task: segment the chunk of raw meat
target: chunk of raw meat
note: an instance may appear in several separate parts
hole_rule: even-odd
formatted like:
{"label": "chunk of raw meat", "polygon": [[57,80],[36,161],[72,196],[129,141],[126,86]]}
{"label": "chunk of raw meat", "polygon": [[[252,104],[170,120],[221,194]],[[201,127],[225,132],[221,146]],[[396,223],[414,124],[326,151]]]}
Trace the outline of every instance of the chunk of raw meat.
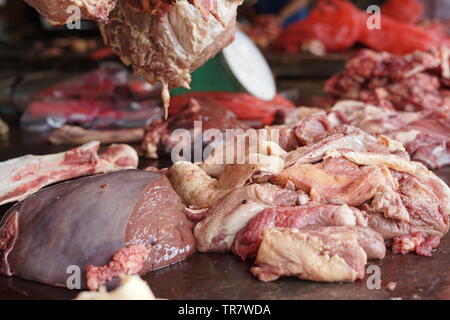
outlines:
{"label": "chunk of raw meat", "polygon": [[[97,278],[91,272],[90,277],[93,281],[92,288],[120,273],[136,273],[142,274],[183,260],[195,251],[195,240],[192,232],[193,224],[188,221],[183,212],[184,206],[165,176],[140,170],[123,170],[119,172],[82,178],[55,185],[40,191],[9,209],[0,227],[0,272],[5,275],[13,275],[26,279],[52,285],[65,287],[69,276],[68,267],[77,266],[82,271],[81,286],[86,289],[86,271],[102,271]],[[89,265],[108,267],[87,270]]]}
{"label": "chunk of raw meat", "polygon": [[309,230],[274,228],[264,230],[263,239],[255,262],[256,266],[251,268],[251,273],[261,281],[273,281],[282,276],[295,276],[301,279],[325,282],[351,282],[364,277],[367,255],[357,241],[357,237],[353,232],[345,231],[333,231],[329,229],[323,230],[319,229]]}
{"label": "chunk of raw meat", "polygon": [[99,142],[94,141],[62,153],[39,156],[28,155],[5,161],[0,164],[0,171],[3,175],[3,179],[0,183],[0,204],[22,200],[42,188],[53,183],[86,175],[112,172],[129,168],[136,168],[138,164],[138,156],[135,150],[131,146],[120,144],[110,146],[98,156]]}
{"label": "chunk of raw meat", "polygon": [[247,225],[250,220],[263,210],[267,208],[279,206],[289,206],[308,203],[308,197],[301,191],[296,192],[280,188],[270,184],[253,184],[240,188],[236,189],[225,196],[209,209],[205,219],[196,225],[194,232],[197,242],[197,249],[202,252],[224,252],[230,250],[236,234]]}
{"label": "chunk of raw meat", "polygon": [[241,257],[242,260],[255,257],[262,240],[262,235],[264,230],[274,227],[285,228],[293,228],[302,229],[312,225],[333,226],[367,226],[367,220],[358,209],[349,207],[346,205],[329,205],[317,203],[311,203],[301,206],[269,208],[262,211],[249,222],[236,236],[233,245],[233,252]]}
{"label": "chunk of raw meat", "polygon": [[359,101],[338,101],[330,110],[328,118],[337,119],[337,124],[348,124],[359,128],[371,134],[383,134],[394,131],[422,118],[422,114],[418,112],[406,112],[393,110],[376,106]]}
{"label": "chunk of raw meat", "polygon": [[393,195],[401,201],[387,204],[387,208],[394,211],[401,210],[408,214],[407,219],[401,219],[394,217],[378,207],[376,202],[365,207],[369,214],[368,221],[370,227],[381,234],[384,238],[389,239],[394,237],[417,232],[422,232],[428,235],[432,235],[440,237],[444,236],[449,230],[449,212],[446,208],[448,203],[443,192],[449,192],[438,185],[434,184],[434,181],[423,177],[406,175],[399,181],[400,187],[398,192]]}
{"label": "chunk of raw meat", "polygon": [[283,186],[289,181],[293,183],[297,189],[302,190],[310,195],[311,201],[335,204],[346,204],[357,207],[374,197],[380,187],[394,185],[393,179],[389,171],[386,167],[378,166],[369,166],[361,168],[346,159],[340,158],[330,158],[318,164],[296,164],[271,177],[270,181],[278,185]]}
{"label": "chunk of raw meat", "polygon": [[[49,0],[24,0],[30,5],[34,7],[39,13],[52,22],[58,24],[65,24],[80,18],[85,19],[89,19],[106,22],[109,14],[116,5],[117,0],[63,0],[59,1]],[[69,8],[72,7],[79,7],[81,15],[80,17],[72,18],[75,12]]]}
{"label": "chunk of raw meat", "polygon": [[[199,141],[202,146],[202,150],[211,143],[220,143],[216,141],[208,141],[198,134],[210,129],[217,129],[225,135],[225,130],[229,129],[233,130],[246,129],[247,127],[244,123],[237,119],[234,113],[222,107],[213,101],[209,101],[203,100],[201,104],[197,100],[192,99],[187,106],[176,114],[170,117],[165,121],[161,120],[157,120],[151,123],[146,129],[147,132],[143,141],[142,146],[146,153],[147,157],[156,159],[160,156],[169,156],[176,146],[179,153],[182,150],[194,155],[194,146],[198,145],[195,139],[199,139]],[[191,139],[188,141],[179,142],[179,135],[173,135],[174,131],[184,129],[189,132]],[[201,122],[200,128],[195,129],[196,121],[198,126]]]}
{"label": "chunk of raw meat", "polygon": [[408,152],[411,156],[412,160],[418,161],[424,164],[431,169],[436,169],[450,165],[450,119],[447,114],[440,113],[438,114],[433,114],[411,123],[406,126],[399,128],[388,133],[388,135],[404,144]]}
{"label": "chunk of raw meat", "polygon": [[76,126],[65,125],[51,132],[49,140],[52,144],[59,145],[79,145],[94,141],[98,141],[103,144],[118,143],[130,143],[142,141],[144,134],[144,130],[141,128],[106,130],[91,130]]}
{"label": "chunk of raw meat", "polygon": [[348,99],[361,101],[375,105],[403,111],[431,111],[444,110],[450,108],[450,101],[445,93],[449,70],[449,49],[444,47],[426,52],[418,51],[404,56],[400,56],[383,52],[377,52],[369,50],[363,50],[348,62],[344,71],[328,80],[325,86],[325,91],[339,99]]}
{"label": "chunk of raw meat", "polygon": [[424,256],[431,256],[433,250],[439,246],[440,242],[440,238],[437,236],[428,236],[421,232],[417,232],[407,235],[397,236],[392,239],[392,251],[395,253],[406,254],[410,252],[414,252],[419,255]]}
{"label": "chunk of raw meat", "polygon": [[179,195],[187,206],[196,209],[201,209],[210,207],[225,195],[234,189],[242,186],[246,183],[248,176],[243,177],[241,176],[239,180],[235,180],[231,185],[224,185],[218,180],[206,174],[204,170],[197,165],[190,162],[181,161],[173,164],[168,173],[169,178],[175,190]]}
{"label": "chunk of raw meat", "polygon": [[[391,154],[389,153],[397,154],[405,158],[409,158],[405,151],[404,147],[399,143],[391,140],[383,136],[377,138],[355,127],[344,125],[339,125],[334,127],[329,131],[324,131],[324,135],[315,141],[292,151],[286,156],[286,167],[298,164],[316,163],[323,159],[327,151],[338,149],[344,149],[362,152],[373,152]],[[294,127],[294,130],[297,129],[296,135],[299,135],[299,127]],[[310,121],[311,117],[304,120]]]}
{"label": "chunk of raw meat", "polygon": [[110,46],[126,65],[132,65],[136,73],[144,76],[150,83],[161,82],[164,88],[163,98],[168,108],[169,88],[183,87],[188,88],[191,81],[190,73],[216,54],[234,39],[237,8],[243,1],[237,0],[223,0],[214,2],[215,7],[211,16],[204,16],[208,6],[199,5],[198,1],[194,1],[195,5],[186,0],[178,0],[169,7],[166,12],[160,12],[156,15],[142,11],[137,11],[129,6],[123,1],[119,1],[109,16],[109,22],[100,26],[105,43]]}

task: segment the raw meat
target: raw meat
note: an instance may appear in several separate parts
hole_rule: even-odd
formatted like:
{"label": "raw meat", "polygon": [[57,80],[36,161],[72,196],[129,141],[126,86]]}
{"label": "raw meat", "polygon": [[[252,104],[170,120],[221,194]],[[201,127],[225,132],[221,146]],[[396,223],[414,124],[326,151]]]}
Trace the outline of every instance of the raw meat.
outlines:
{"label": "raw meat", "polygon": [[131,146],[120,144],[111,146],[107,148],[98,156],[98,152],[100,145],[99,141],[94,141],[62,153],[39,156],[28,155],[6,161],[0,163],[0,172],[2,172],[3,178],[0,184],[0,204],[22,200],[42,188],[53,183],[86,175],[112,172],[129,168],[136,168],[138,164],[138,156],[135,150]]}
{"label": "raw meat", "polygon": [[[195,240],[192,233],[192,223],[188,221],[183,212],[184,206],[165,176],[140,170],[123,170],[118,172],[73,180],[46,188],[12,207],[6,214],[0,228],[0,272],[5,275],[13,275],[30,280],[57,286],[66,286],[66,282],[71,274],[67,272],[69,266],[80,267],[82,287],[96,288],[105,281],[120,274],[138,273],[142,275],[148,272],[183,260],[195,251]],[[108,266],[98,268],[91,266]]]}
{"label": "raw meat", "polygon": [[262,281],[273,281],[282,276],[296,276],[301,279],[325,282],[336,282],[353,281],[364,278],[367,256],[357,239],[355,233],[341,230],[335,231],[328,229],[324,230],[320,228],[309,230],[274,228],[264,230],[263,239],[255,262],[257,266],[251,268],[251,273]]}
{"label": "raw meat", "polygon": [[90,130],[75,126],[65,125],[53,131],[49,137],[49,141],[53,144],[58,145],[79,145],[93,141],[98,141],[103,144],[118,143],[129,143],[142,141],[144,134],[144,129],[140,128],[128,129],[106,130]]}
{"label": "raw meat", "polygon": [[224,184],[224,180],[216,179],[210,176],[201,168],[197,165],[190,162],[181,161],[174,164],[170,169],[168,173],[169,178],[176,191],[180,196],[186,205],[193,209],[201,209],[210,207],[225,195],[234,189],[244,186],[255,170],[250,167],[237,166],[237,180],[227,179]]}
{"label": "raw meat", "polygon": [[397,253],[405,254],[410,252],[414,252],[419,255],[424,256],[432,256],[432,250],[438,247],[441,239],[437,236],[427,236],[421,232],[416,232],[409,235],[405,235],[399,236],[394,237],[392,241],[392,252]]}
{"label": "raw meat", "polygon": [[43,131],[60,127],[65,124],[81,125],[85,128],[98,129],[136,128],[141,127],[163,117],[163,110],[159,96],[161,89],[150,85],[145,79],[133,76],[124,66],[114,63],[103,63],[100,67],[33,94],[29,99],[28,107],[21,117],[21,128],[32,131]]}
{"label": "raw meat", "polygon": [[450,57],[448,48],[443,47],[438,49],[433,49],[427,52],[419,51],[403,56],[368,50],[362,50],[353,58],[348,61],[345,70],[329,79],[325,86],[325,91],[338,99],[348,99],[361,101],[375,105],[403,111],[420,111],[447,110],[450,106],[450,100],[448,94],[448,80],[450,76]]}
{"label": "raw meat", "polygon": [[[286,167],[303,164],[314,163],[319,162],[324,156],[327,151],[337,149],[343,149],[360,151],[364,152],[366,151],[384,153],[392,153],[401,155],[403,157],[408,157],[403,146],[399,142],[396,143],[385,137],[381,137],[377,138],[355,127],[341,125],[333,128],[330,132],[325,130],[316,142],[302,146],[288,153],[285,160]],[[301,126],[295,126],[294,131],[297,137],[303,134],[299,131]],[[310,118],[304,120],[310,122]]]}
{"label": "raw meat", "polygon": [[437,114],[433,114],[422,119],[410,123],[406,126],[398,128],[386,133],[388,135],[404,144],[406,149],[411,156],[412,160],[419,161],[431,169],[438,169],[450,165],[450,119],[447,113],[441,113]]}
{"label": "raw meat", "polygon": [[230,250],[235,236],[250,220],[264,209],[279,206],[286,206],[304,204],[309,201],[307,196],[301,191],[297,192],[284,189],[278,187],[270,184],[253,184],[240,188],[236,189],[225,196],[209,209],[205,219],[196,225],[194,232],[197,242],[197,249],[202,252],[224,252]]}
{"label": "raw meat", "polygon": [[[314,225],[331,226],[358,226],[367,227],[367,222],[362,212],[357,209],[349,207],[346,205],[328,205],[317,203],[310,203],[302,206],[296,206],[284,208],[280,207],[266,209],[262,211],[249,222],[245,228],[242,228],[236,236],[233,245],[233,252],[241,257],[242,260],[255,257],[258,249],[262,240],[262,234],[265,229],[274,227],[303,229],[306,227]],[[382,241],[384,239],[380,236]],[[379,257],[381,255],[374,255]]]}
{"label": "raw meat", "polygon": [[307,144],[322,139],[333,131],[333,125],[347,124],[357,127],[371,134],[379,135],[379,139],[383,139],[383,135],[395,140],[404,145],[412,160],[421,162],[431,169],[444,167],[450,164],[450,119],[445,112],[407,112],[384,108],[358,101],[343,100],[335,104],[328,112],[322,109],[312,109],[306,112],[306,106],[283,114],[283,118],[290,120],[285,124],[292,127],[296,135],[297,140],[303,144]]}
{"label": "raw meat", "polygon": [[75,12],[68,10],[72,6],[80,8],[81,16],[77,18],[97,20],[100,21],[107,21],[109,13],[110,13],[118,0],[63,0],[59,1],[49,0],[24,0],[30,5],[34,7],[39,13],[52,22],[56,24],[65,24],[69,22]]}
{"label": "raw meat", "polygon": [[[201,104],[195,99],[191,99],[185,107],[176,114],[172,115],[166,121],[158,120],[151,123],[146,129],[147,133],[142,143],[142,146],[146,153],[147,157],[155,159],[160,156],[169,155],[176,146],[184,150],[191,150],[194,155],[193,149],[196,144],[200,142],[203,148],[207,146],[214,141],[207,141],[207,137],[197,136],[210,129],[217,129],[225,135],[225,129],[246,129],[247,127],[243,122],[239,121],[233,113],[214,102],[214,100],[209,100],[202,99]],[[185,146],[181,144],[177,136],[173,136],[174,130],[184,129],[190,132],[191,141],[187,141]],[[202,126],[194,131],[196,123]],[[196,143],[195,139],[199,140]]]}
{"label": "raw meat", "polygon": [[199,1],[194,1],[194,5],[186,0],[179,0],[170,6],[167,11],[156,15],[146,12],[139,12],[126,5],[123,1],[119,1],[109,17],[108,23],[100,26],[105,43],[110,46],[126,65],[132,65],[136,73],[144,76],[151,83],[162,82],[164,90],[163,94],[164,106],[169,107],[169,88],[183,87],[188,88],[191,81],[190,73],[234,40],[237,7],[243,2],[239,0],[224,0],[209,2],[215,6],[212,15],[205,15],[207,6],[199,5]]}
{"label": "raw meat", "polygon": [[381,186],[390,186],[394,183],[389,171],[377,166],[367,167],[361,169],[350,161],[340,158],[335,159],[330,158],[316,165],[308,164],[296,164],[284,170],[279,174],[274,176],[270,181],[278,185],[285,185],[287,181],[291,181],[297,189],[303,190],[309,194],[312,201],[339,204],[344,203],[356,207],[373,198]]}

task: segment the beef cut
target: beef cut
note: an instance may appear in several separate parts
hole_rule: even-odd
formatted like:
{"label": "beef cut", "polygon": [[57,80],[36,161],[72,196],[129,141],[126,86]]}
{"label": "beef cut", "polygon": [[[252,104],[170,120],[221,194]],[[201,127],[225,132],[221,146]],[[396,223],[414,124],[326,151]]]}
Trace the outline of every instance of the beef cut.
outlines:
{"label": "beef cut", "polygon": [[0,184],[0,205],[7,203],[21,200],[33,193],[46,186],[57,182],[87,175],[112,172],[128,168],[137,168],[138,162],[138,156],[135,150],[130,146],[122,144],[111,145],[98,155],[100,144],[98,141],[94,141],[61,153],[37,156],[33,155],[28,155],[8,160],[0,163],[0,168],[3,178]]}
{"label": "beef cut", "polygon": [[119,172],[83,178],[55,185],[40,191],[12,207],[6,214],[0,227],[0,273],[9,276],[13,275],[26,279],[57,286],[65,286],[70,274],[67,273],[70,266],[78,266],[82,273],[82,288],[96,289],[105,282],[119,275],[137,273],[142,275],[148,272],[183,260],[195,251],[195,240],[192,233],[193,224],[187,220],[183,212],[184,206],[164,175],[138,170],[124,170]]}

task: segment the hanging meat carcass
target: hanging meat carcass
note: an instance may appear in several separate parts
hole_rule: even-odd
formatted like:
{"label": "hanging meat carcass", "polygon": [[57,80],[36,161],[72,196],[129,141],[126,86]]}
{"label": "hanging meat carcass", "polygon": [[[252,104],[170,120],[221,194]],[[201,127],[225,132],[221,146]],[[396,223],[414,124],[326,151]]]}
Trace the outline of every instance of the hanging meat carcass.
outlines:
{"label": "hanging meat carcass", "polygon": [[122,60],[127,65],[131,65],[136,73],[144,76],[152,84],[159,82],[163,85],[163,97],[165,108],[169,105],[169,89],[180,87],[188,88],[191,81],[190,73],[196,69],[233,41],[235,31],[237,8],[244,0],[85,0],[65,0],[56,2],[48,0],[25,0],[45,17],[55,23],[64,24],[73,20],[71,6],[80,7],[81,18],[95,20],[99,23],[104,40]]}
{"label": "hanging meat carcass", "polygon": [[183,87],[188,88],[191,81],[190,73],[216,54],[233,40],[235,31],[236,15],[237,7],[243,2],[239,0],[181,0],[156,4],[152,2],[123,0],[118,2],[115,8],[111,13],[107,24],[100,24],[102,34],[106,44],[110,46],[126,65],[132,65],[136,73],[144,76],[151,83],[159,82],[163,84],[163,96],[165,107],[169,106],[169,88]]}

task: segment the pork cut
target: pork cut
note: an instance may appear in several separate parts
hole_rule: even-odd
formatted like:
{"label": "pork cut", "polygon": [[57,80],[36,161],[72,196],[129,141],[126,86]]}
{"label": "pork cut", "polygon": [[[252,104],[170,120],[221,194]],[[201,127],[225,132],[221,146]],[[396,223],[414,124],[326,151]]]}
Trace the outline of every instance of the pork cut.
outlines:
{"label": "pork cut", "polygon": [[6,214],[0,227],[0,272],[5,275],[13,275],[26,279],[52,285],[65,287],[73,266],[80,268],[82,278],[81,284],[83,288],[96,289],[104,283],[120,275],[137,273],[142,275],[148,272],[183,260],[195,251],[195,240],[192,233],[192,223],[188,221],[183,212],[184,206],[164,175],[138,170],[123,170],[118,172],[82,178],[58,184],[40,191],[12,207]]}
{"label": "pork cut", "polygon": [[122,144],[112,145],[104,150],[99,156],[98,152],[100,145],[99,141],[94,141],[61,153],[37,156],[33,155],[28,155],[8,160],[0,163],[0,168],[3,178],[0,184],[0,205],[7,203],[21,200],[42,188],[53,183],[86,175],[112,172],[129,168],[137,168],[138,162],[138,156],[135,150],[130,146]]}

